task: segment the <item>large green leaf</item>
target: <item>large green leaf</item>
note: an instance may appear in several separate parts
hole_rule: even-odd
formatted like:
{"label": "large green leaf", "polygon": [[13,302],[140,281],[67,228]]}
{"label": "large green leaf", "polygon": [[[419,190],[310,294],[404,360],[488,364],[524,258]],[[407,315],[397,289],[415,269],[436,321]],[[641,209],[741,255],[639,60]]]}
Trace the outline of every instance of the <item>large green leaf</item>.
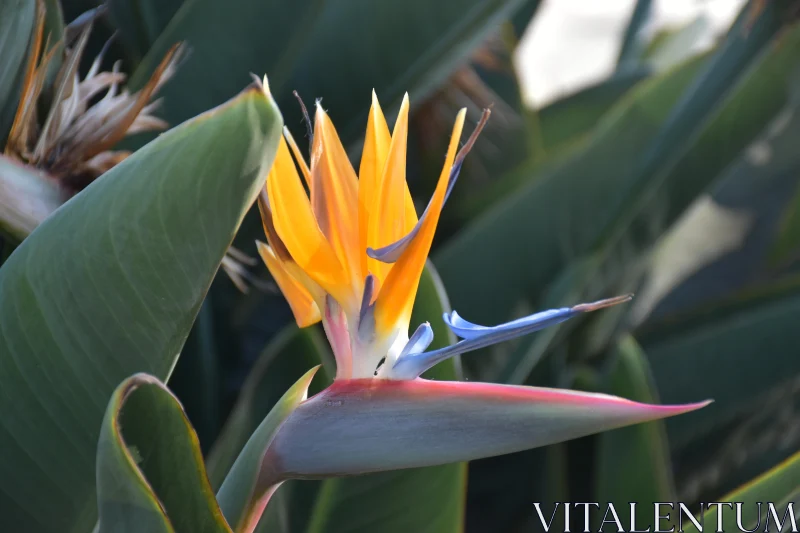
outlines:
{"label": "large green leaf", "polygon": [[[583,149],[591,134],[601,121],[602,117],[634,87],[652,73],[648,68],[641,68],[618,73],[608,79],[561,98],[538,110],[525,110],[534,141],[528,148],[528,156],[511,170],[499,175],[492,175],[489,183],[475,192],[471,191],[460,193],[463,189],[456,187],[454,195],[445,212],[457,211],[459,218],[467,220],[487,210],[514,190],[550,173],[568,158]],[[486,139],[483,134],[475,150],[480,148]],[[496,153],[495,144],[489,140],[488,146]]]}
{"label": "large green leaf", "polygon": [[[737,522],[737,508],[733,505],[713,506],[704,514],[700,523],[704,530],[740,531],[744,529],[750,531],[796,531],[800,521],[800,486],[797,481],[800,477],[800,451],[782,463],[743,486],[732,493],[715,501],[722,502],[736,502],[741,505],[741,527]],[[687,519],[683,530],[687,533],[696,533],[699,529]],[[794,521],[787,512],[790,504],[794,510]]]}
{"label": "large green leaf", "polygon": [[[315,506],[308,533],[404,532],[455,533],[463,531],[467,473],[465,463],[415,469],[385,472],[349,478],[333,478],[325,481]],[[456,341],[442,319],[442,313],[450,311],[448,299],[437,273],[429,262],[421,279],[411,320],[412,326],[429,320],[434,332],[434,340],[429,349],[441,348]],[[460,376],[460,361],[456,358],[436,366],[425,374],[425,378],[441,380],[457,380]]]}
{"label": "large green leaf", "polygon": [[111,20],[119,33],[122,41],[125,45],[129,54],[137,60],[143,58],[159,36],[182,5],[186,3],[198,3],[193,0],[106,0]]}
{"label": "large green leaf", "polygon": [[622,70],[635,68],[639,65],[646,43],[644,37],[644,29],[649,21],[653,6],[653,0],[638,0],[635,5],[624,34],[620,48],[617,61],[617,68]]}
{"label": "large green leaf", "polygon": [[[321,97],[343,139],[350,140],[362,137],[370,104],[370,92],[374,89],[387,112],[396,110],[405,92],[409,92],[413,102],[419,103],[450,76],[498,24],[522,4],[523,0],[388,0],[377,2],[370,0],[351,0],[347,2],[327,2],[321,16],[304,34],[307,44],[297,61],[294,75],[285,89],[295,89],[306,98]],[[293,104],[290,93],[278,99],[282,106]]]}
{"label": "large green leaf", "polygon": [[[726,44],[707,62],[698,58],[642,85],[608,116],[585,150],[547,176],[522,189],[489,211],[436,255],[437,263],[452,292],[455,307],[476,321],[495,322],[523,295],[537,296],[569,261],[597,252],[599,265],[610,267],[605,279],[593,278],[596,290],[626,277],[627,271],[619,266],[634,265],[672,222],[726,167],[781,109],[788,97],[790,72],[798,60],[799,28],[781,33],[779,41],[770,39],[782,28],[777,6],[768,5],[748,33],[739,24],[731,30]],[[702,66],[702,74],[689,85]]]}
{"label": "large green leaf", "polygon": [[37,0],[0,0],[0,64],[0,146],[3,146],[14,119],[25,74],[30,47],[34,41],[34,30],[36,15]]}
{"label": "large green leaf", "polygon": [[99,516],[98,533],[231,533],[218,507],[206,475],[197,437],[179,402],[159,380],[146,374],[137,374],[121,383],[111,398],[101,429],[97,454],[97,483]]}
{"label": "large green leaf", "polygon": [[252,205],[277,146],[282,120],[273,102],[259,87],[252,87],[228,103],[182,125],[135,153],[56,211],[27,238],[0,270],[0,440],[6,444],[0,457],[0,499],[4,524],[12,531],[84,533],[94,524],[96,513],[94,498],[94,452],[105,406],[114,388],[126,377],[141,371],[166,380],[219,264],[245,212]]}
{"label": "large green leaf", "polygon": [[800,310],[800,279],[796,276],[789,280],[769,285],[752,292],[735,295],[714,305],[708,305],[641,331],[638,336],[650,361],[656,385],[662,400],[668,402],[698,393],[714,398],[715,402],[704,410],[666,422],[673,445],[680,447],[702,438],[711,431],[758,407],[757,398],[787,383],[800,373],[800,363],[794,347],[800,343],[800,332],[797,327],[797,317]]}
{"label": "large green leaf", "polygon": [[[627,516],[629,512],[629,502],[637,502],[637,523],[649,523],[652,517],[652,503],[676,501],[668,444],[663,421],[658,420],[604,433],[598,436],[595,482],[595,502],[612,502],[620,513],[623,523],[633,523]],[[617,344],[608,383],[605,392],[636,401],[659,403],[646,357],[634,339],[628,335]]]}
{"label": "large green leaf", "polygon": [[[136,87],[143,85],[172,45],[180,41],[186,41],[191,51],[174,76],[158,93],[166,102],[159,114],[173,125],[233,96],[252,72],[259,77],[267,74],[274,94],[281,95],[288,89],[285,83],[301,46],[309,37],[309,30],[321,10],[322,0],[268,0],[241,2],[233,5],[215,0],[195,0],[184,2],[158,37],[132,76],[131,84]],[[165,9],[161,0],[139,0],[136,5],[141,12]],[[369,96],[368,92],[365,100],[368,106]],[[127,2],[116,2],[122,7]]]}

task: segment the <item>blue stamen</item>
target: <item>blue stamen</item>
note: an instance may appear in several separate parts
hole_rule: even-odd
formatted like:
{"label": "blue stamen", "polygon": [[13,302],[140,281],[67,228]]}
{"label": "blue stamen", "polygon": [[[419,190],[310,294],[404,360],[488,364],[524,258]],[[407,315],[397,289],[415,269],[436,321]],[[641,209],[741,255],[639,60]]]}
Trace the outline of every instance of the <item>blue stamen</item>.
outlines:
{"label": "blue stamen", "polygon": [[633,295],[626,295],[590,303],[545,311],[492,327],[478,325],[465,320],[454,311],[443,315],[444,320],[454,333],[463,339],[456,344],[429,352],[415,354],[404,350],[394,364],[392,371],[402,375],[401,379],[414,379],[431,367],[453,356],[482,348],[534,332],[565,321],[577,315],[629,301]]}

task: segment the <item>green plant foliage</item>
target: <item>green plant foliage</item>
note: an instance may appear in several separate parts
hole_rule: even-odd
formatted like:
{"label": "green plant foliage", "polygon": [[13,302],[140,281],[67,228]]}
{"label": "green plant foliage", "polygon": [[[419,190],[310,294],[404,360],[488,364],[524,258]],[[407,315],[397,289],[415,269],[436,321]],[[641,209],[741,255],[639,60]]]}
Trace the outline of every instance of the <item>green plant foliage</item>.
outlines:
{"label": "green plant foliage", "polygon": [[[701,308],[641,332],[640,340],[648,356],[662,401],[668,402],[690,391],[703,390],[716,401],[704,411],[666,422],[674,445],[679,447],[697,439],[702,439],[708,432],[729,422],[736,416],[750,411],[754,406],[753,399],[762,396],[798,374],[800,367],[793,348],[798,335],[795,319],[798,311],[800,280],[796,278],[776,283]],[[755,374],[761,377],[756,380],[751,379]],[[765,355],[754,358],[753,353]],[[747,389],[747,395],[740,394]]]}
{"label": "green plant foliage", "polygon": [[[595,497],[592,501],[613,503],[618,511],[624,515],[620,517],[624,523],[630,523],[629,512],[629,502],[638,502],[636,522],[640,524],[649,523],[652,518],[652,502],[677,502],[667,439],[663,421],[659,420],[604,433],[598,436],[595,482]],[[651,403],[659,402],[646,356],[634,339],[629,336],[619,341],[611,360],[612,366],[605,392],[636,401]]]}
{"label": "green plant foliage", "polygon": [[[355,0],[345,3],[327,2],[322,13],[306,38],[306,45],[296,62],[303,67],[297,69],[285,89],[295,89],[306,98],[322,97],[341,136],[347,140],[359,138],[367,121],[371,90],[375,90],[387,112],[394,112],[399,106],[404,93],[408,91],[412,102],[419,103],[449,76],[498,24],[522,4],[522,0],[492,0],[481,2],[470,0],[446,0],[434,2],[423,0],[396,0],[377,2],[370,0]],[[280,101],[282,106],[294,105],[287,93]]]}
{"label": "green plant foliage", "polygon": [[[797,481],[800,476],[800,452],[728,495],[717,500],[721,502],[741,502],[742,527],[751,531],[755,530],[759,525],[767,530],[779,529],[766,503],[773,502],[778,520],[783,522],[784,527],[783,531],[791,531],[792,523],[788,515],[784,515],[788,505],[793,503],[795,511],[795,525],[800,512],[796,506],[800,505],[800,492]],[[728,528],[738,527],[736,509],[731,506],[715,506],[703,515],[701,523],[704,529],[717,528],[720,521]],[[684,530],[688,533],[696,533],[697,527],[687,521]],[[718,516],[721,508],[723,516]]]}
{"label": "green plant foliage", "polygon": [[137,374],[120,384],[112,396],[101,428],[97,455],[97,483],[99,516],[98,533],[135,532],[152,533],[232,533],[218,507],[206,475],[197,437],[178,401],[160,381],[145,374]]}
{"label": "green plant foliage", "polygon": [[[698,58],[646,82],[625,99],[596,131],[588,146],[548,175],[534,181],[488,211],[438,253],[435,260],[453,294],[454,305],[479,323],[503,315],[524,293],[535,298],[569,260],[597,252],[599,264],[633,266],[677,216],[725,169],[786,103],[791,66],[798,60],[796,42],[800,33],[795,26],[775,37],[783,26],[767,8],[745,38],[740,23],[731,30],[727,43],[707,61]],[[612,276],[591,281],[597,291],[628,275],[624,268],[615,268]],[[709,146],[715,146],[714,158],[707,157]],[[472,253],[479,245],[482,254]],[[718,135],[726,140],[720,147]]]}
{"label": "green plant foliage", "polygon": [[132,373],[147,372],[166,380],[218,266],[246,210],[250,207],[272,160],[282,122],[271,99],[254,86],[230,102],[179,127],[134,154],[57,211],[33,232],[0,269],[0,388],[13,402],[0,403],[0,441],[16,443],[0,455],[0,498],[4,523],[14,531],[86,532],[94,524],[94,454],[104,406],[117,384]]}
{"label": "green plant foliage", "polygon": [[[173,124],[187,119],[233,96],[247,80],[248,72],[260,77],[268,73],[271,89],[279,98],[286,89],[286,82],[299,50],[307,39],[307,28],[314,23],[321,9],[322,0],[300,0],[289,2],[274,0],[242,3],[239,9],[231,9],[231,5],[215,0],[196,0],[184,2],[153,42],[132,77],[131,84],[136,87],[143,85],[165,54],[176,42],[185,41],[190,48],[190,52],[173,79],[159,92],[169,104],[161,113],[164,119]],[[153,13],[173,9],[175,2],[143,0],[135,3],[141,10]],[[115,2],[121,10],[131,7],[128,2]],[[119,13],[118,18],[129,20],[123,13]],[[156,31],[154,26],[147,31]]]}

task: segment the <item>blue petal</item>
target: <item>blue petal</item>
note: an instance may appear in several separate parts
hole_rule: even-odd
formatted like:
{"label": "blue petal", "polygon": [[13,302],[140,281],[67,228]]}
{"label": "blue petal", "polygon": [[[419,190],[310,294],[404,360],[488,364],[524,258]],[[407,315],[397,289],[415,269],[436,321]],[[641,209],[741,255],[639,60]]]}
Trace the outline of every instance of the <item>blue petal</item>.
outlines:
{"label": "blue petal", "polygon": [[530,333],[554,325],[570,318],[579,312],[572,308],[561,308],[541,312],[497,326],[491,327],[478,325],[465,320],[454,311],[449,315],[444,313],[444,319],[452,331],[460,338],[471,340],[490,334],[498,334],[504,332],[513,332],[525,327],[524,333]]}
{"label": "blue petal", "polygon": [[419,326],[400,353],[399,357],[422,353],[430,345],[433,340],[434,336],[430,323],[426,322]]}
{"label": "blue petal", "polygon": [[393,374],[396,369],[405,377],[400,379],[411,379],[406,376],[418,377],[427,369],[444,360],[455,355],[479,349],[537,331],[565,321],[579,314],[630,301],[632,294],[575,306],[545,311],[493,327],[481,326],[465,320],[454,311],[450,314],[444,313],[444,320],[448,325],[462,340],[451,346],[425,353],[401,355],[393,366]]}

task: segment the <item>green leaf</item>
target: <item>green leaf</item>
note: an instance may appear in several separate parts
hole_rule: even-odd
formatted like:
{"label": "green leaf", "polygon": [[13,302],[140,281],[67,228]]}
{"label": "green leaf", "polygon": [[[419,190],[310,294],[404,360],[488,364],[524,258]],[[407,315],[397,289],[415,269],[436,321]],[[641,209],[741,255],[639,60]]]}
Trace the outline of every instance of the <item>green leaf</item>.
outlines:
{"label": "green leaf", "polygon": [[307,44],[297,61],[297,67],[284,95],[278,98],[283,109],[295,104],[288,89],[296,89],[305,98],[321,97],[344,141],[361,138],[367,121],[371,90],[375,90],[386,112],[395,112],[405,92],[409,92],[413,102],[420,103],[451,75],[500,22],[507,18],[522,4],[523,0],[490,0],[479,2],[472,0],[390,0],[379,2],[371,0],[352,0],[347,2],[327,2],[316,24],[304,34]]}
{"label": "green leaf", "polygon": [[[757,530],[771,531],[773,526],[777,531],[793,531],[792,524],[800,524],[800,489],[797,482],[800,477],[800,451],[780,464],[730,494],[715,501],[722,502],[741,502],[741,524],[744,529],[751,531]],[[725,530],[738,530],[736,509],[726,506],[714,506],[704,514],[701,524],[704,530],[720,530],[718,523],[728,524]],[[696,533],[699,529],[687,520],[684,531],[688,533]],[[779,522],[785,519],[782,528],[777,524],[768,503],[772,502]],[[789,516],[784,514],[791,503],[795,513],[794,523]],[[722,517],[718,512],[721,508]]]}
{"label": "green leaf", "polygon": [[[568,158],[583,150],[592,133],[601,122],[602,117],[640,82],[651,75],[650,69],[642,68],[618,73],[603,81],[557,100],[538,110],[524,110],[536,147],[528,147],[528,156],[511,170],[492,178],[490,183],[476,192],[458,194],[463,190],[457,187],[445,213],[454,209],[461,220],[468,220],[487,210],[510,193],[540,178],[544,178]],[[476,149],[481,147],[485,139],[483,133]],[[472,153],[467,161],[471,161]]]}
{"label": "green leaf", "polygon": [[[350,478],[337,478],[326,480],[314,508],[308,533],[407,532],[454,533],[463,531],[467,475],[466,463],[439,466],[373,474]],[[411,320],[412,326],[429,320],[434,331],[434,340],[429,349],[441,348],[456,341],[442,319],[442,313],[450,311],[448,299],[437,273],[429,262],[422,276]],[[460,361],[454,359],[434,367],[425,374],[424,378],[440,380],[458,380],[460,376]]]}
{"label": "green leaf", "polygon": [[334,373],[332,355],[323,334],[316,328],[299,328],[293,324],[288,326],[266,347],[249,373],[240,393],[239,397],[207,459],[207,467],[212,484],[215,488],[220,486],[250,437],[279,401],[285,392],[311,368],[322,364],[324,371],[317,374],[310,387],[309,394],[314,394],[329,383]]}
{"label": "green leaf", "polygon": [[222,421],[220,413],[222,383],[219,356],[215,334],[215,327],[211,293],[209,293],[203,303],[173,371],[170,376],[168,385],[173,393],[180,398],[189,419],[198,435],[202,451],[206,451],[218,433]]}
{"label": "green leaf", "polygon": [[309,386],[319,367],[317,366],[306,372],[278,401],[248,440],[219,489],[217,496],[221,509],[229,523],[234,524],[234,531],[252,531],[261,517],[264,507],[280,484],[280,480],[275,477],[274,465],[269,464],[272,458],[265,455],[269,446],[283,422],[307,396]]}
{"label": "green leaf", "polygon": [[707,35],[709,28],[709,19],[704,15],[700,15],[691,22],[680,28],[667,33],[656,42],[652,42],[645,54],[645,58],[650,65],[659,70],[671,67],[689,58],[696,53],[698,41]]}
{"label": "green leaf", "polygon": [[[521,189],[505,201],[496,205],[439,252],[435,260],[452,293],[456,309],[471,320],[490,323],[497,321],[523,294],[535,299],[565,265],[578,257],[597,253],[599,264],[611,272],[591,280],[597,291],[622,281],[658,238],[692,201],[738,157],[743,149],[783,107],[789,95],[789,79],[798,55],[799,29],[795,26],[771,40],[782,27],[775,4],[768,4],[750,31],[745,33],[740,23],[731,30],[726,44],[707,62],[698,57],[663,75],[641,84],[603,123],[586,149],[550,174]],[[703,66],[702,74],[689,85]]]}
{"label": "green leaf", "polygon": [[780,232],[774,244],[770,256],[770,261],[776,265],[795,259],[800,252],[800,187],[798,187],[794,195],[788,208],[784,214]]}
{"label": "green leaf", "polygon": [[29,236],[0,269],[0,395],[0,441],[10,443],[0,456],[0,501],[4,524],[13,531],[84,533],[95,523],[94,452],[106,403],[119,381],[139,371],[167,379],[212,279],[244,215],[253,202],[276,150],[283,120],[272,101],[259,87],[250,88],[228,103],[174,129],[129,157],[56,211]]}
{"label": "green leaf", "polygon": [[126,380],[116,389],[109,403],[100,433],[97,455],[97,477],[99,520],[97,531],[101,533],[115,533],[122,531],[133,533],[230,533],[230,529],[221,514],[206,476],[198,439],[179,402],[159,380],[146,374],[137,374]]}
{"label": "green leaf", "polygon": [[[322,0],[264,0],[238,3],[235,7],[217,0],[186,0],[153,44],[131,78],[131,86],[142,86],[167,52],[176,42],[187,41],[191,51],[173,77],[158,93],[166,102],[158,114],[171,124],[175,124],[233,96],[247,79],[248,72],[260,77],[267,74],[273,94],[285,96],[289,88],[286,83],[300,46],[309,38],[309,30],[321,10]],[[139,0],[140,10],[157,10],[162,0]],[[364,99],[369,104],[369,92]]]}
{"label": "green leaf", "polygon": [[636,67],[640,61],[645,45],[643,37],[643,30],[649,21],[653,5],[653,0],[638,0],[635,5],[623,37],[617,61],[617,68],[622,70]]}
{"label": "green leaf", "polygon": [[34,31],[36,16],[36,0],[0,0],[0,65],[0,146],[4,145],[15,116],[24,79],[30,49],[34,39]]}
{"label": "green leaf", "polygon": [[118,32],[130,55],[137,60],[142,59],[182,5],[188,3],[198,3],[193,0],[105,0],[111,21]]}
{"label": "green leaf", "polygon": [[[672,502],[676,500],[668,443],[663,421],[657,420],[604,433],[598,436],[595,482],[595,502],[612,502],[620,513],[623,523],[631,523],[629,516],[629,502],[638,502],[637,523],[650,523],[652,516],[652,502]],[[605,392],[635,401],[650,403],[659,403],[646,357],[633,337],[625,336],[617,345]]]}
{"label": "green leaf", "polygon": [[514,31],[514,35],[518,40],[521,39],[524,33],[534,18],[541,4],[541,0],[525,0],[512,16],[510,20]]}
{"label": "green leaf", "polygon": [[800,362],[794,347],[800,343],[800,332],[797,327],[797,317],[800,312],[800,278],[796,276],[789,280],[771,284],[750,292],[731,296],[713,305],[708,305],[643,329],[637,335],[650,361],[656,385],[662,400],[668,402],[696,394],[714,398],[715,402],[704,410],[668,422],[667,426],[673,446],[680,448],[700,439],[713,430],[721,427],[739,415],[748,413],[758,406],[759,397],[786,384],[800,373]]}

